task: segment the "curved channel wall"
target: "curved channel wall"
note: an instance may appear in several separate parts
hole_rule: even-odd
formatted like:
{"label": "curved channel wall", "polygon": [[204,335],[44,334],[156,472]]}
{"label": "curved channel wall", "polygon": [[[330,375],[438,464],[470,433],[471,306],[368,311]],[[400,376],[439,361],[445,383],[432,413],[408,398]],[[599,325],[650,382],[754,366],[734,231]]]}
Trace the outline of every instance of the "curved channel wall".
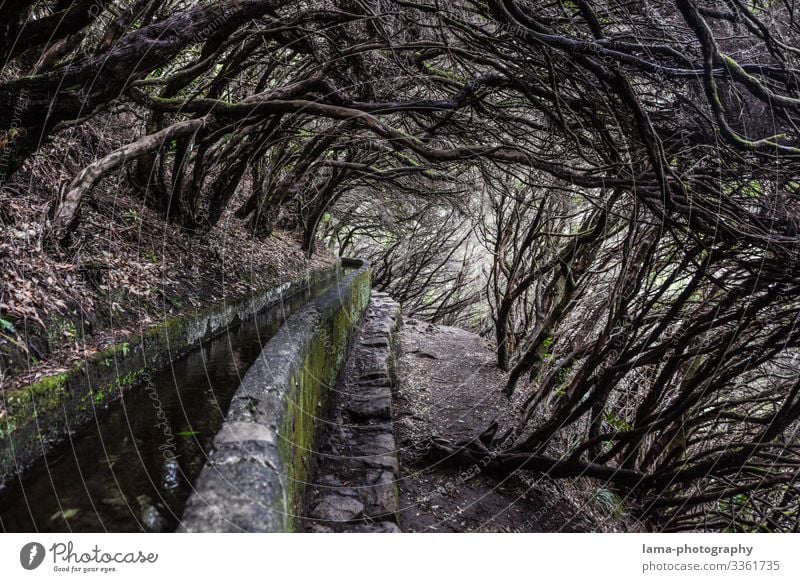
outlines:
{"label": "curved channel wall", "polygon": [[271,307],[282,299],[334,276],[340,265],[310,271],[275,287],[215,306],[195,314],[171,320],[125,340],[76,363],[67,371],[43,378],[32,384],[7,394],[0,392],[0,487],[65,438],[67,434],[94,418],[95,414],[107,404],[141,383],[149,373],[162,368],[211,338]]}
{"label": "curved channel wall", "polygon": [[368,305],[370,296],[370,271],[368,262],[344,259],[343,266],[354,268],[329,290],[288,318],[280,330],[264,347],[256,362],[247,372],[235,394],[223,426],[215,438],[213,449],[198,479],[183,516],[181,530],[193,532],[284,532],[298,529],[300,512],[319,420],[324,417],[348,351],[351,338]]}

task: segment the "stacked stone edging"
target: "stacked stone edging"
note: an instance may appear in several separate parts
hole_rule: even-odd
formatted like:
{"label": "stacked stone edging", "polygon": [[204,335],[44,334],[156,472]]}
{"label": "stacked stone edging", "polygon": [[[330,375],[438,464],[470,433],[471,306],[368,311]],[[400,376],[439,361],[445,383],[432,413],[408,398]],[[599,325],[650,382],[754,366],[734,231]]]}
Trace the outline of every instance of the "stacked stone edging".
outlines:
{"label": "stacked stone edging", "polygon": [[396,483],[399,475],[399,467],[392,421],[392,394],[396,381],[394,373],[395,334],[401,322],[399,304],[383,293],[373,292],[369,308],[350,355],[334,406],[332,418],[318,455],[316,474],[307,496],[306,529],[315,532],[399,532],[399,497]]}
{"label": "stacked stone edging", "polygon": [[368,262],[362,261],[342,261],[360,266],[319,297],[289,317],[278,332],[267,342],[257,360],[246,373],[234,396],[223,427],[215,438],[213,448],[187,503],[180,530],[194,532],[283,532],[297,530],[296,517],[301,509],[318,427],[318,418],[326,408],[346,357],[351,338],[369,302],[370,275]]}

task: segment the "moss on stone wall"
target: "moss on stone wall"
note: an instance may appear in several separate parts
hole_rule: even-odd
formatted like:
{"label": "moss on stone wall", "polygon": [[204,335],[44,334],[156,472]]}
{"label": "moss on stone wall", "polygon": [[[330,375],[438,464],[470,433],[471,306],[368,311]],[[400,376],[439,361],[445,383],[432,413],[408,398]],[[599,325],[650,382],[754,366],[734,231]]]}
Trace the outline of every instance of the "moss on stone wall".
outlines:
{"label": "moss on stone wall", "polygon": [[339,308],[330,314],[322,314],[307,344],[300,369],[292,377],[292,389],[286,403],[278,447],[282,465],[286,478],[286,529],[294,532],[297,528],[295,516],[300,514],[307,480],[310,473],[311,454],[314,449],[319,427],[318,421],[322,411],[327,409],[348,351],[351,338],[361,319],[369,302],[371,281],[369,269],[365,269],[355,276],[347,295],[341,296]]}
{"label": "moss on stone wall", "polygon": [[[189,499],[182,520],[184,531],[200,532],[223,531],[247,531],[272,532],[297,530],[307,480],[311,472],[321,419],[325,418],[354,333],[369,302],[370,294],[370,267],[366,262],[343,260],[345,267],[355,268],[335,285],[291,316],[263,348],[255,364],[247,371],[227,413],[225,424]],[[255,439],[243,448],[242,441],[231,442],[229,435],[238,431]]]}
{"label": "moss on stone wall", "polygon": [[150,373],[165,366],[213,337],[270,306],[284,294],[289,294],[331,276],[337,267],[328,267],[300,277],[278,287],[212,307],[198,314],[169,320],[136,336],[114,344],[75,365],[67,371],[44,378],[31,385],[0,395],[0,486],[20,468],[28,465],[72,430],[93,418],[95,409],[117,399],[127,390],[137,385]]}
{"label": "moss on stone wall", "polygon": [[2,399],[4,414],[0,423],[0,438],[7,438],[18,427],[34,422],[39,414],[47,413],[57,408],[65,396],[65,389],[69,375],[68,371],[51,376],[46,377],[22,390],[12,392]]}

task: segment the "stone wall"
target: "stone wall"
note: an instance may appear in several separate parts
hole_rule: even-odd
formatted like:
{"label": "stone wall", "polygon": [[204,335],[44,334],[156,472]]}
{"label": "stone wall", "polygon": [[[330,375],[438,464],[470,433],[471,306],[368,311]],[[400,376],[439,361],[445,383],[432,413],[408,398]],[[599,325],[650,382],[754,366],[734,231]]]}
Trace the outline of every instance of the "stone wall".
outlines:
{"label": "stone wall", "polygon": [[278,332],[265,346],[255,364],[249,369],[235,395],[223,426],[216,437],[208,462],[200,474],[183,516],[182,531],[201,532],[278,532],[299,530],[298,523],[320,420],[326,416],[332,392],[347,354],[351,337],[369,303],[370,275],[368,263],[357,261],[349,264],[358,268],[344,276],[339,283],[290,317]]}
{"label": "stone wall", "polygon": [[401,323],[400,305],[383,293],[373,292],[365,320],[360,329],[337,392],[330,422],[320,444],[317,464],[306,499],[305,530],[313,532],[399,532],[399,496],[397,486],[399,470],[393,424],[392,392],[397,380],[394,372],[395,334]]}
{"label": "stone wall", "polygon": [[162,368],[213,337],[269,308],[287,296],[330,278],[335,275],[338,265],[313,271],[279,286],[228,302],[193,315],[168,321],[141,334],[133,336],[75,364],[68,371],[40,379],[35,383],[9,393],[0,393],[0,487],[62,440],[69,431],[74,431],[94,417],[98,409],[117,399],[126,391],[138,385],[148,373]]}

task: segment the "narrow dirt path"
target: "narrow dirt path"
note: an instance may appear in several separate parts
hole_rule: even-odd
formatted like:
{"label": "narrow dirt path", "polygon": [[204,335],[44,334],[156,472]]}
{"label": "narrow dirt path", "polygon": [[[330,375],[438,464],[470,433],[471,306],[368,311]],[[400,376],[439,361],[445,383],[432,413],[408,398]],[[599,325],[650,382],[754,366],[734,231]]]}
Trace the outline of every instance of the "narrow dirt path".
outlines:
{"label": "narrow dirt path", "polygon": [[453,532],[474,531],[488,532],[601,531],[615,528],[602,525],[589,507],[578,499],[573,499],[563,484],[522,471],[503,479],[484,475],[478,470],[441,463],[433,465],[421,460],[420,445],[433,434],[457,440],[474,436],[484,430],[495,419],[507,427],[514,419],[515,409],[500,393],[505,374],[495,367],[493,353],[488,343],[478,336],[458,328],[434,325],[406,318],[399,334],[398,385],[395,401],[394,419],[401,469],[398,485],[400,494],[400,526],[403,531]]}

